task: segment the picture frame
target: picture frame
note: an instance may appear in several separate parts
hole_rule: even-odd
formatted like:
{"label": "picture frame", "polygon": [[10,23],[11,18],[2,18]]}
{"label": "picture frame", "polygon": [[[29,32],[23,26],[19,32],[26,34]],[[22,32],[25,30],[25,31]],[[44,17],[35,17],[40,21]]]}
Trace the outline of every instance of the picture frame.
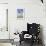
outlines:
{"label": "picture frame", "polygon": [[24,19],[25,13],[24,9],[17,9],[17,19]]}

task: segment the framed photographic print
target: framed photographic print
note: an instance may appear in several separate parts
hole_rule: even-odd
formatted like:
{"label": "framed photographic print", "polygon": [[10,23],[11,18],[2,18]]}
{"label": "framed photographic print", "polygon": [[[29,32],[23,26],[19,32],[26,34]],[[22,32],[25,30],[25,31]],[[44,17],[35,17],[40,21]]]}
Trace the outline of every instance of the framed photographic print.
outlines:
{"label": "framed photographic print", "polygon": [[17,9],[17,18],[24,18],[24,13],[25,15],[24,9]]}

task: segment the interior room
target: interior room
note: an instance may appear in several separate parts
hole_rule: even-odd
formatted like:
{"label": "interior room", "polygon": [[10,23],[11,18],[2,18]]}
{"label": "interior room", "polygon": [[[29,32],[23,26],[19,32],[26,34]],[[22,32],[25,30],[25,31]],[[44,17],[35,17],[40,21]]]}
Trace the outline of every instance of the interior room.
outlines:
{"label": "interior room", "polygon": [[46,46],[46,15],[45,17],[46,13],[46,0],[0,0],[0,46]]}

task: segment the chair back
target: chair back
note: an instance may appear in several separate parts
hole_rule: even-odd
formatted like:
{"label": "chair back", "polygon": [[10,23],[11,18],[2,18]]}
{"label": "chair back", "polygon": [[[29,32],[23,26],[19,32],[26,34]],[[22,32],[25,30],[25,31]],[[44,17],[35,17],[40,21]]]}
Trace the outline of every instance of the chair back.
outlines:
{"label": "chair back", "polygon": [[40,24],[33,23],[31,24],[27,23],[27,29],[28,33],[32,35],[32,34],[36,35],[39,34],[40,30]]}

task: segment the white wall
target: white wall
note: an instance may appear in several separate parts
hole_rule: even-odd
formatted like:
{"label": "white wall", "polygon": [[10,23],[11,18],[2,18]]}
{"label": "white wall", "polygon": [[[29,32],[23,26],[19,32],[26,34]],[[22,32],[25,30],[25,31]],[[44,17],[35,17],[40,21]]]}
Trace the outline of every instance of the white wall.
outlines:
{"label": "white wall", "polygon": [[[44,40],[45,40],[45,42],[46,42],[46,36],[45,35],[46,35],[46,16],[45,16],[45,4],[43,5],[40,0],[9,0],[9,16],[8,17],[9,17],[9,30],[11,33],[10,32],[11,36],[13,36],[13,34],[17,29],[19,32],[23,30],[26,30],[27,29],[26,26],[27,26],[27,22],[32,23],[32,22],[40,23],[43,27]],[[17,8],[22,8],[25,9],[25,18],[21,20],[17,20],[16,16],[17,17],[17,13],[16,13],[16,10]],[[0,0],[0,3],[5,2],[7,3],[8,2],[8,0]],[[13,37],[11,37],[12,39]],[[45,2],[45,0],[44,1]],[[46,43],[45,44],[46,44]]]}
{"label": "white wall", "polygon": [[0,3],[8,3],[8,0],[0,0]]}
{"label": "white wall", "polygon": [[[45,5],[40,2],[42,1],[38,0],[9,0],[9,30],[11,33],[10,32],[11,36],[13,36],[13,34],[17,29],[20,33],[20,31],[28,29],[26,28],[27,26],[27,22],[32,23],[34,22],[39,23],[43,26],[43,30],[44,40],[46,43],[46,35],[45,37],[46,31],[46,22],[45,9]],[[17,16],[16,8],[17,10],[19,8],[21,8],[25,9],[25,15],[24,19],[19,19],[19,20],[16,18]],[[12,38],[14,37],[10,37]]]}

